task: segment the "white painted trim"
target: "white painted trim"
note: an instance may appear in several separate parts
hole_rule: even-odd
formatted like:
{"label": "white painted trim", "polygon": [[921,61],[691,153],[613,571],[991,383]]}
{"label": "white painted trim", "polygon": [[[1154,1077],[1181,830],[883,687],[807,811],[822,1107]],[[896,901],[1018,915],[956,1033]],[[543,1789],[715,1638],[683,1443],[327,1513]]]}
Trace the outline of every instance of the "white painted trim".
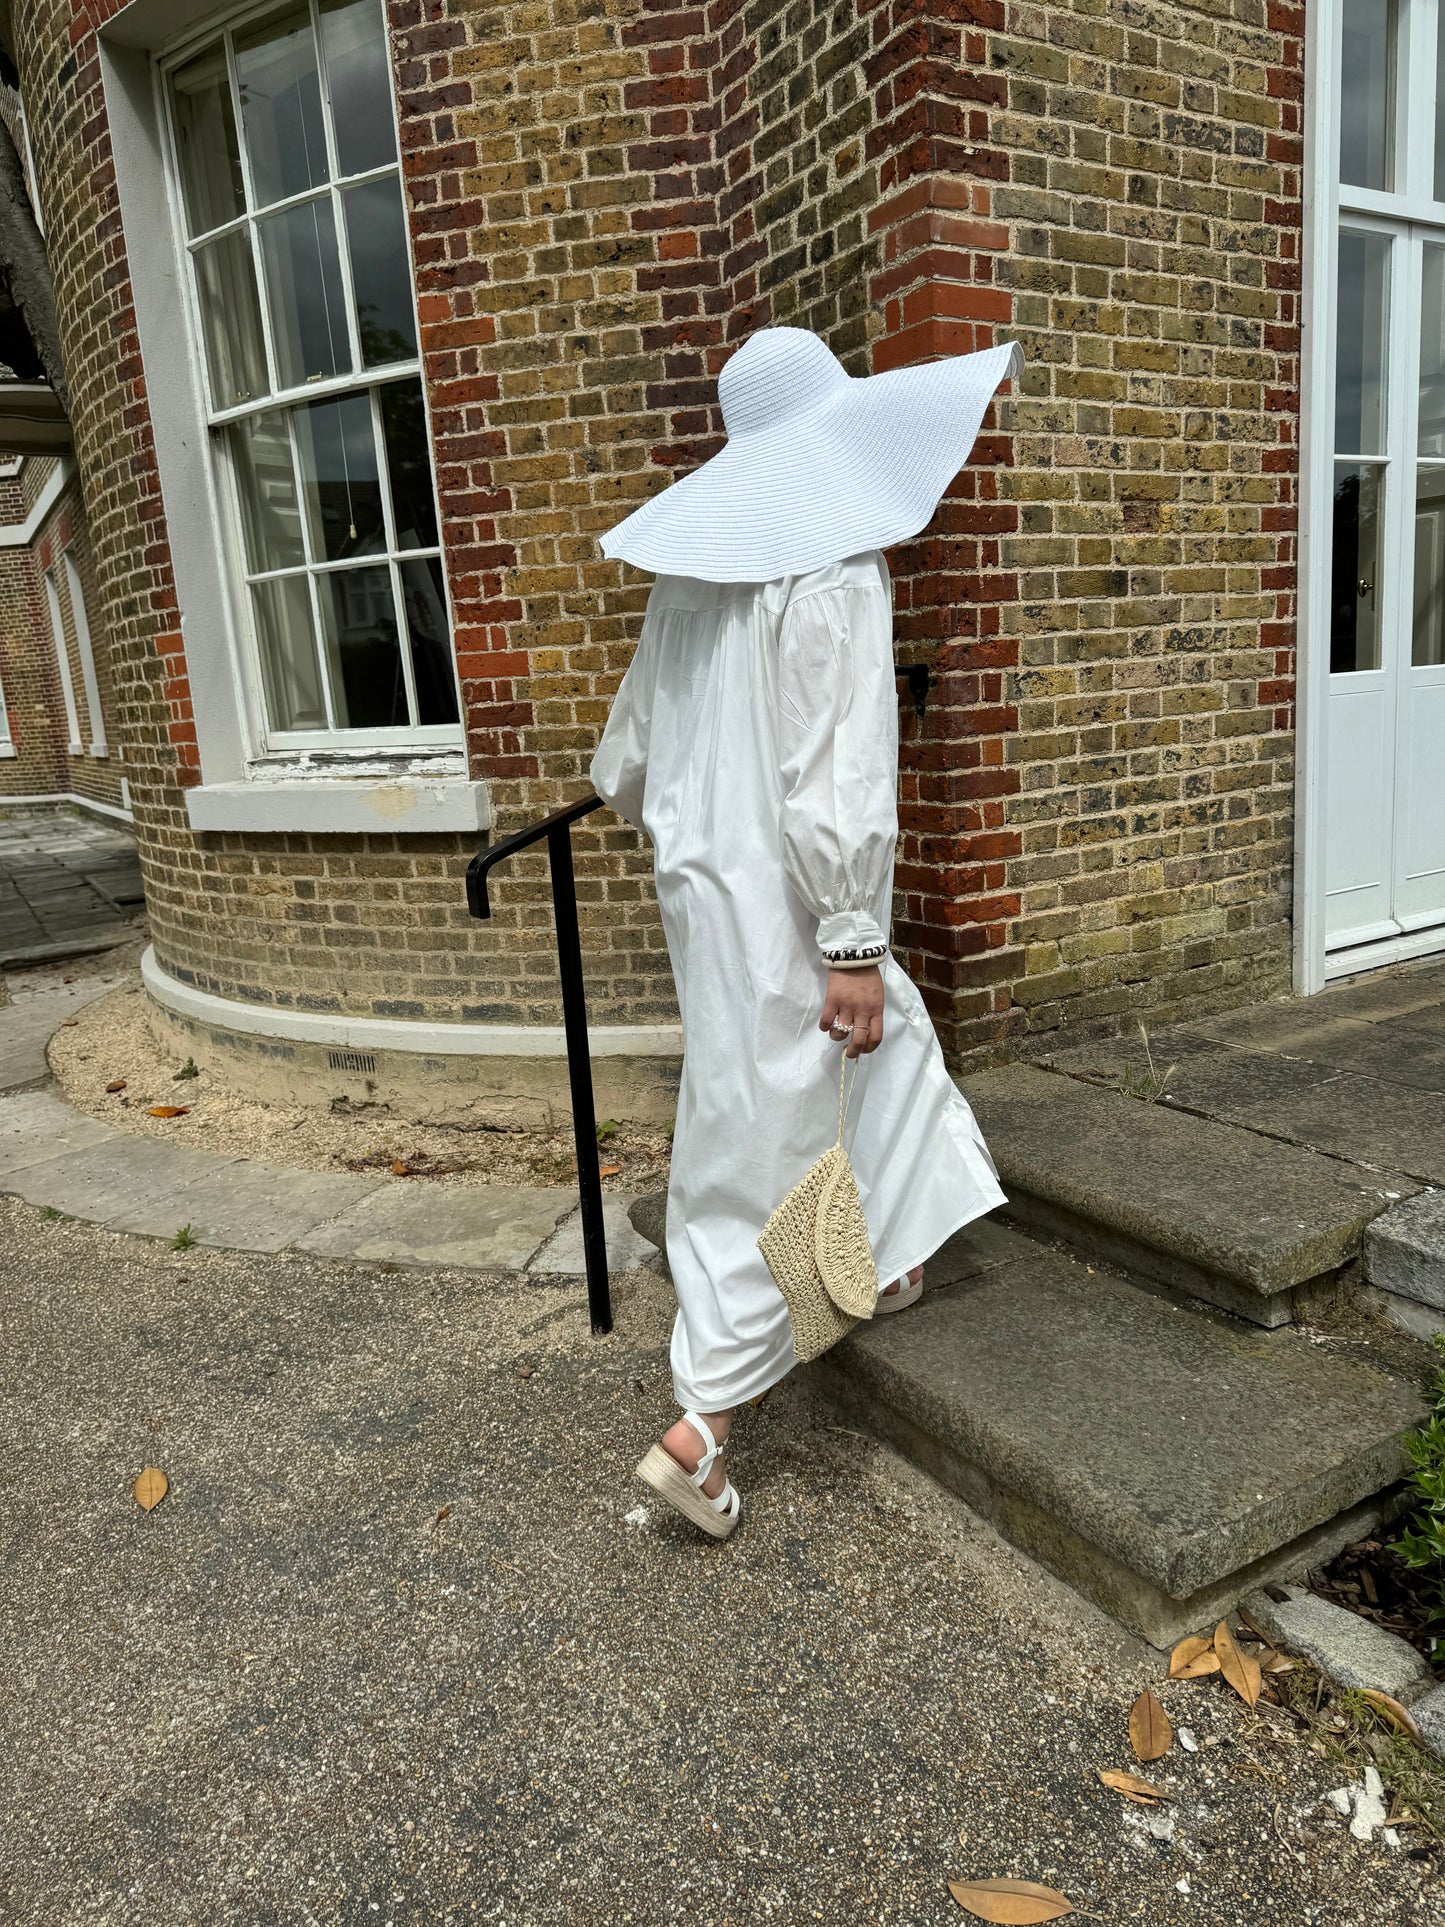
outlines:
{"label": "white painted trim", "polygon": [[44,484],[39,495],[23,523],[0,525],[0,549],[26,547],[35,540],[41,527],[75,472],[73,460],[61,457]]}
{"label": "white painted trim", "polygon": [[124,809],[75,792],[67,792],[21,795],[11,795],[0,792],[0,812],[13,807],[36,807],[61,804],[77,806],[128,825],[133,823],[133,813],[128,809]]}
{"label": "white painted trim", "polygon": [[68,727],[67,751],[72,756],[81,754],[83,749],[78,712],[55,570],[53,565],[42,574],[56,657],[57,668]]}
{"label": "white painted trim", "polygon": [[7,737],[0,741],[0,759],[9,759],[16,758],[18,754],[15,744]]}
{"label": "white painted trim", "polygon": [[1294,983],[1299,994],[1313,995],[1325,986],[1325,917],[1331,517],[1333,452],[1334,319],[1338,213],[1338,80],[1341,10],[1337,0],[1306,8],[1305,134],[1302,185],[1302,302],[1298,607],[1296,638],[1296,829],[1294,859]]}
{"label": "white painted trim", "polygon": [[197,831],[235,831],[276,834],[296,831],[325,834],[477,832],[489,828],[491,818],[487,786],[481,782],[418,779],[364,780],[317,776],[291,781],[258,780],[193,787],[184,793],[190,826]]}
{"label": "white painted trim", "polygon": [[1325,963],[1325,977],[1330,981],[1365,973],[1393,964],[1414,960],[1437,953],[1445,954],[1445,927],[1438,924],[1429,929],[1401,935],[1391,939],[1330,953]]}
{"label": "white painted trim", "polygon": [[[152,946],[146,949],[140,964],[147,993],[163,1008],[189,1020],[247,1034],[340,1048],[397,1051],[432,1056],[554,1058],[566,1056],[565,1031],[561,1025],[511,1026],[398,1021],[352,1016],[331,1016],[258,1006],[205,993],[180,983],[161,967]],[[592,1057],[681,1057],[683,1048],[681,1026],[602,1026],[589,1026],[589,1044]]]}
{"label": "white painted trim", "polygon": [[81,579],[71,551],[68,547],[61,556],[71,608],[89,717],[91,739],[87,753],[94,758],[103,758],[109,755],[92,639]]}

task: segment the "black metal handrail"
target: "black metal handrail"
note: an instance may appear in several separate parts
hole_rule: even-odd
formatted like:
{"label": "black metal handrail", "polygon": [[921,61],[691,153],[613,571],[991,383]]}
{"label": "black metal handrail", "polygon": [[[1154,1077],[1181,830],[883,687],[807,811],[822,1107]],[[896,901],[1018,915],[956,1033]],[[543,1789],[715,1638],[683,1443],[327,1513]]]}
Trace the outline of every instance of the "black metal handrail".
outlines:
{"label": "black metal handrail", "polygon": [[592,794],[483,850],[469,863],[466,880],[469,914],[484,920],[491,915],[487,883],[489,873],[500,861],[546,839],[561,983],[564,1027],[575,1140],[589,1312],[593,1334],[602,1336],[613,1328],[592,1078],[570,830],[576,820],[604,806],[601,797]]}

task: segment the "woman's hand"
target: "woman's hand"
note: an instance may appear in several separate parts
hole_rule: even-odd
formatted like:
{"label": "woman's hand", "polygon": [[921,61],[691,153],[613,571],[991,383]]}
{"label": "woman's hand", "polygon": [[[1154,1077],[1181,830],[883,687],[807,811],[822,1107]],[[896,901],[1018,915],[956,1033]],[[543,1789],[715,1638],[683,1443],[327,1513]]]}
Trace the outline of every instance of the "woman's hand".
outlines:
{"label": "woman's hand", "polygon": [[851,1058],[876,1050],[883,1037],[884,990],[881,970],[876,965],[863,969],[829,970],[824,1004],[819,1027],[840,1040],[840,1032],[834,1029],[835,1022],[844,1028],[852,1026],[845,1055]]}

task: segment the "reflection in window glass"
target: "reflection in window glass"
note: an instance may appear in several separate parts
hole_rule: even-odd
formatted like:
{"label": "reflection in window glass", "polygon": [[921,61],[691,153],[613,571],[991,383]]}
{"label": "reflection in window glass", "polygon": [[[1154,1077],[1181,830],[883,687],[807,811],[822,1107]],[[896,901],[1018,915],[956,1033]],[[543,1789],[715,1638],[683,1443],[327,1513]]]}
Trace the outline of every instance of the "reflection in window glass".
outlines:
{"label": "reflection in window glass", "polygon": [[1445,467],[1421,464],[1417,473],[1412,651],[1411,660],[1414,667],[1445,665]]}
{"label": "reflection in window glass", "polygon": [[178,68],[172,78],[175,103],[176,146],[189,231],[193,235],[203,234],[242,215],[245,205],[243,179],[224,47],[218,44]]}
{"label": "reflection in window glass", "polygon": [[350,371],[351,358],[332,204],[329,197],[303,202],[257,223],[262,244],[278,384],[285,389]]}
{"label": "reflection in window glass", "polygon": [[372,0],[322,0],[319,10],[322,44],[333,116],[339,167],[342,175],[360,174],[396,160],[394,120],[385,25],[380,7]]}
{"label": "reflection in window glass", "polygon": [[205,340],[206,358],[213,406],[221,411],[265,395],[268,387],[264,345],[249,233],[236,230],[197,250],[193,257]]}
{"label": "reflection in window glass", "polygon": [[313,404],[295,411],[298,453],[313,557],[317,560],[335,561],[386,550],[381,493],[370,399],[365,393]]}
{"label": "reflection in window glass", "polygon": [[253,572],[260,573],[304,565],[305,558],[295,486],[290,438],[285,414],[279,410],[244,417],[229,428],[248,566]]}
{"label": "reflection in window glass", "polygon": [[1418,454],[1445,457],[1445,246],[1426,244],[1422,251],[1422,278],[1420,364],[1420,387],[1418,405]]}
{"label": "reflection in window glass", "polygon": [[338,726],[346,729],[405,727],[410,719],[389,566],[335,570],[318,578],[326,636],[327,655]]}
{"label": "reflection in window glass", "polygon": [[306,192],[329,178],[319,82],[309,12],[303,5],[235,37],[236,72],[256,206],[262,206]]}
{"label": "reflection in window glass", "polygon": [[1343,0],[1340,175],[1342,183],[1388,192],[1393,186],[1396,40],[1396,0]]}
{"label": "reflection in window glass", "polygon": [[1386,286],[1390,237],[1346,228],[1340,231],[1336,337],[1335,448],[1339,454],[1376,454],[1384,452]]}
{"label": "reflection in window glass", "polygon": [[426,423],[420,382],[413,381],[388,384],[380,389],[379,394],[397,547],[401,549],[436,547],[438,540],[435,501]]}
{"label": "reflection in window glass", "polygon": [[252,585],[252,600],[268,720],[273,729],[284,731],[325,729],[328,720],[316,649],[308,578],[302,574],[269,579]]}
{"label": "reflection in window glass", "polygon": [[1379,668],[1381,660],[1379,615],[1380,595],[1379,563],[1383,522],[1384,471],[1380,464],[1335,463],[1331,573],[1331,674],[1354,673]]}
{"label": "reflection in window glass", "polygon": [[343,198],[363,365],[373,367],[416,358],[418,349],[415,318],[407,258],[407,233],[398,177],[394,174],[347,190]]}
{"label": "reflection in window glass", "polygon": [[449,724],[458,721],[457,695],[440,560],[434,559],[404,562],[400,565],[419,721],[424,724]]}

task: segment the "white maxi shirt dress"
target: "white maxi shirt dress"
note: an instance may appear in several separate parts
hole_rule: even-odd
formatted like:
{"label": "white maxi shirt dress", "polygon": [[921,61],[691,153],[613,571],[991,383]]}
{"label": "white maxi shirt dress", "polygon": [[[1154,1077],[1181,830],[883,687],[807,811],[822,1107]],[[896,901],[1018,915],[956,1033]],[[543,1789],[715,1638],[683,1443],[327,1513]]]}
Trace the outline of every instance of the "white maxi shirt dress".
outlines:
{"label": "white maxi shirt dress", "polygon": [[[823,953],[886,941],[897,830],[897,715],[889,576],[879,551],[764,584],[729,585],[664,575],[653,585],[639,642],[589,770],[597,793],[653,843],[656,889],[680,1005],[684,1050],[666,1216],[666,1247],[679,1307],[670,1344],[675,1396],[684,1409],[720,1411],[765,1391],[796,1363],[786,1308],[756,1241],[769,1213],[836,1137],[840,1045],[819,1028],[828,969]],[[953,1231],[1004,1201],[995,1170],[970,1108],[951,1080],[920,994],[901,966],[884,956],[884,1040],[858,1062],[845,1131],[882,1287],[928,1257]]]}

